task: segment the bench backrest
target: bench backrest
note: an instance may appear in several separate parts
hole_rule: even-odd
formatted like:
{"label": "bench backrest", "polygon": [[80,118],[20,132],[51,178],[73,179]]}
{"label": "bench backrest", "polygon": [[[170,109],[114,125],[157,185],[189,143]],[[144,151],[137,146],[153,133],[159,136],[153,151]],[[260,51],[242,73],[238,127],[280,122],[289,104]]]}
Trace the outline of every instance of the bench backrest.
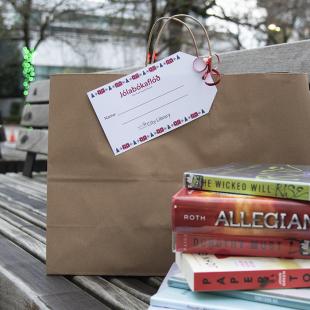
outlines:
{"label": "bench backrest", "polygon": [[[309,55],[310,47],[310,40],[306,40],[297,42],[275,45],[254,49],[229,52],[220,54],[221,63],[219,64],[219,68],[222,74],[245,73],[274,72],[284,72],[307,73],[310,81],[310,59]],[[35,159],[35,153],[44,154],[48,154],[48,112],[49,90],[49,80],[43,80],[32,83],[26,101],[31,104],[25,106],[22,116],[21,126],[29,127],[20,130],[17,143],[17,148],[21,150],[27,151],[27,158],[24,171],[24,175],[31,176],[33,162]],[[104,73],[119,73],[128,74],[139,68],[130,68],[130,69],[108,71]]]}
{"label": "bench backrest", "polygon": [[25,106],[22,113],[21,122],[21,126],[23,126],[19,131],[16,146],[16,148],[27,152],[23,175],[31,177],[34,163],[35,162],[36,154],[41,154],[48,155],[48,113],[49,91],[49,80],[43,80],[32,83],[27,97]]}
{"label": "bench backrest", "polygon": [[274,45],[253,49],[229,52],[220,54],[221,62],[219,66],[221,73],[252,73],[275,72],[307,73],[310,81],[310,40],[305,40],[303,41]]}

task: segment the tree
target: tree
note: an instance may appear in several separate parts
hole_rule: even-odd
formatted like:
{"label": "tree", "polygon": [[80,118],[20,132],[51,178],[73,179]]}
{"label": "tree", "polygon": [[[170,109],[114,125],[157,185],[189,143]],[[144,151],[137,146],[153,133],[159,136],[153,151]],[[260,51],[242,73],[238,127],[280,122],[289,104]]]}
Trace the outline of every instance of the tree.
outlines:
{"label": "tree", "polygon": [[285,0],[287,1],[275,0],[271,1],[265,0],[258,0],[256,5],[265,9],[267,13],[265,21],[267,36],[266,45],[275,44],[288,42],[291,39],[302,40],[310,37],[310,0]]}
{"label": "tree", "polygon": [[66,14],[71,14],[79,10],[79,6],[71,0],[43,1],[45,0],[3,0],[7,5],[7,10],[13,10],[18,19],[18,20],[14,25],[12,29],[18,39],[23,42],[26,48],[36,50],[41,43],[50,35],[48,31],[51,23],[60,18]]}
{"label": "tree", "polygon": [[[248,1],[226,1],[222,0],[210,1],[196,1],[168,0],[162,1],[150,0],[151,13],[150,22],[151,26],[157,17],[165,15],[169,16],[176,13],[188,13],[194,15],[208,24],[211,36],[216,40],[228,41],[232,43],[232,49],[240,49],[249,46],[246,42],[248,37],[252,37],[256,43],[251,45],[251,47],[273,44],[284,43],[290,41],[308,39],[310,36],[310,0],[276,0],[270,1],[266,0]],[[170,34],[166,39],[166,45],[170,45],[170,52],[179,49],[182,40],[178,34],[183,26],[178,24],[170,27]]]}
{"label": "tree", "polygon": [[13,97],[21,95],[21,89],[19,81],[21,77],[20,60],[20,54],[18,50],[18,43],[9,37],[10,30],[7,26],[4,21],[4,8],[1,4],[0,9],[0,53],[1,57],[0,68],[0,81],[1,79],[0,88],[0,97]]}
{"label": "tree", "polygon": [[[150,0],[151,11],[148,30],[147,37],[149,33],[152,26],[157,18],[165,16],[170,16],[178,14],[187,14],[194,15],[202,21],[208,17],[207,13],[208,9],[212,7],[216,4],[216,0],[202,0],[194,1],[166,0],[164,5],[158,6],[158,2],[162,2],[163,1]],[[169,55],[181,49],[182,44],[184,44],[184,38],[181,34],[184,26],[182,24],[178,23],[171,22],[168,26],[168,34],[165,41],[165,47],[168,47]]]}
{"label": "tree", "polygon": [[[149,18],[149,24],[147,34],[147,38],[153,24],[157,18],[164,16],[170,16],[176,14],[190,14],[197,18],[204,24],[209,24],[208,30],[210,38],[218,41],[229,42],[230,49],[239,49],[244,48],[242,37],[243,29],[247,28],[253,32],[257,32],[257,36],[262,40],[264,37],[265,32],[264,19],[258,19],[252,15],[253,6],[246,4],[245,1],[241,4],[248,8],[248,10],[241,10],[236,6],[235,12],[227,14],[225,7],[225,1],[207,0],[201,0],[195,1],[187,0],[149,0],[150,11]],[[170,54],[180,49],[189,43],[188,36],[181,35],[184,27],[182,24],[171,22],[169,26],[163,41],[162,48],[158,52],[159,54],[165,50]],[[205,42],[204,38],[200,37],[198,42]],[[201,33],[200,29],[196,29],[195,33]],[[208,23],[210,19],[213,22]]]}
{"label": "tree", "polygon": [[[12,48],[12,55],[18,55],[14,58],[18,60],[19,66],[18,70],[20,71],[22,61],[22,71],[24,77],[23,84],[24,89],[23,94],[27,96],[29,85],[34,78],[35,74],[32,64],[32,57],[34,52],[45,39],[51,35],[50,27],[52,23],[69,17],[74,21],[74,15],[93,9],[99,5],[97,4],[93,5],[86,1],[88,5],[82,4],[78,4],[72,0],[53,0],[49,1],[41,0],[2,0],[1,5],[2,10],[9,16],[12,15],[15,22],[5,31],[7,39],[10,45],[14,44],[14,49]],[[16,65],[13,69],[10,65],[10,61],[6,61],[6,68],[16,79],[6,79],[10,86],[10,81],[20,81],[19,76],[16,72]],[[19,42],[23,43],[23,62],[20,51]],[[7,23],[10,23],[10,17],[8,17]],[[5,25],[5,19],[3,19],[3,25]]]}
{"label": "tree", "polygon": [[[123,0],[117,1],[112,0],[108,1],[109,6],[117,5],[119,15],[115,15],[123,18],[124,24],[119,22],[118,26],[121,27],[126,26],[126,22],[128,19],[135,20],[136,30],[144,33],[144,37],[147,42],[149,34],[154,23],[158,18],[165,16],[171,16],[177,14],[189,14],[195,16],[203,23],[204,23],[207,16],[206,11],[211,7],[215,5],[216,1],[212,0],[150,0],[146,1],[138,0]],[[181,46],[187,46],[189,42],[188,40],[189,36],[183,35],[183,25],[175,22],[170,22],[161,40],[161,46],[160,50],[156,51],[159,54],[166,52],[170,54],[178,50],[180,50]],[[197,28],[196,24],[190,26]]]}

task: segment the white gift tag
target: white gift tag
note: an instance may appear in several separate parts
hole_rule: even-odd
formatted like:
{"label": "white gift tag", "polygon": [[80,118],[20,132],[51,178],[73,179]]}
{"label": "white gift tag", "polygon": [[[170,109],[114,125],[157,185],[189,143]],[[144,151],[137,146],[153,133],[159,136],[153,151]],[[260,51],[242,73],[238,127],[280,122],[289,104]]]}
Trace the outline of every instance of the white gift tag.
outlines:
{"label": "white gift tag", "polygon": [[205,82],[213,83],[212,79],[209,74],[206,80],[202,80],[202,74],[193,70],[193,61],[197,58],[182,52],[178,52],[127,76],[98,88],[87,93],[92,105],[115,155],[120,154],[186,124],[208,113],[217,91],[216,86],[207,86]]}

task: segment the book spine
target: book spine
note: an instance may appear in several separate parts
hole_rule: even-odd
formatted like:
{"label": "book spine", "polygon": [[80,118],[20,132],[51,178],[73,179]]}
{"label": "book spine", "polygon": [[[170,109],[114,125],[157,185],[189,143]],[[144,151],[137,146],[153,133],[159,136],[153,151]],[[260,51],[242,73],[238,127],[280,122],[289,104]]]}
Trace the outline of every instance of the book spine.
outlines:
{"label": "book spine", "polygon": [[[294,309],[309,310],[310,308],[310,302],[303,298],[300,299],[296,298],[292,298],[279,296],[272,294],[272,290],[270,293],[262,291],[246,291],[238,290],[236,291],[232,291],[214,292],[213,294],[225,296],[251,301],[269,304],[280,306],[289,307]],[[168,279],[168,285],[171,287],[187,290],[191,290],[185,279],[184,282],[178,281],[173,280],[175,279]]]}
{"label": "book spine", "polygon": [[214,291],[237,290],[248,290],[277,289],[309,287],[310,285],[310,269],[282,269],[280,270],[257,270],[253,271],[249,270],[245,272],[244,271],[224,272],[209,272],[207,273],[203,272],[194,274],[194,291]]}
{"label": "book spine", "polygon": [[310,258],[310,240],[287,239],[259,237],[249,237],[221,236],[220,237],[203,234],[192,234],[174,233],[175,247],[175,251],[179,252],[190,253],[218,254],[232,256],[230,255],[241,256],[271,257],[288,258]]}
{"label": "book spine", "polygon": [[280,199],[271,201],[259,199],[257,202],[253,199],[247,201],[239,198],[223,199],[205,199],[202,203],[186,201],[186,205],[173,205],[172,210],[172,228],[174,232],[183,233],[207,233],[213,235],[256,236],[275,237],[287,239],[290,238],[303,239],[307,240],[310,239],[310,207],[309,203],[303,203],[295,201],[286,201],[282,203]]}
{"label": "book spine", "polygon": [[197,303],[189,301],[185,302],[181,300],[181,301],[175,299],[169,298],[164,298],[158,297],[155,295],[151,297],[150,304],[151,307],[147,309],[150,310],[154,310],[160,308],[158,309],[175,310],[191,310],[189,309],[198,310],[211,310],[214,308],[210,308],[210,306],[197,305]]}
{"label": "book spine", "polygon": [[215,176],[210,176],[201,174],[189,173],[184,173],[184,186],[189,189],[220,192],[229,193],[271,197],[298,200],[310,201],[310,189],[309,185],[286,182],[279,182],[271,180],[262,181],[258,179],[251,179],[253,180],[238,178],[234,178]]}
{"label": "book spine", "polygon": [[305,310],[309,310],[310,305],[308,301],[304,299],[279,297],[271,294],[265,293],[258,291],[229,291],[225,292],[216,292],[216,294],[230,297],[237,298],[250,301],[263,303],[280,306],[281,307],[286,307],[296,309]]}

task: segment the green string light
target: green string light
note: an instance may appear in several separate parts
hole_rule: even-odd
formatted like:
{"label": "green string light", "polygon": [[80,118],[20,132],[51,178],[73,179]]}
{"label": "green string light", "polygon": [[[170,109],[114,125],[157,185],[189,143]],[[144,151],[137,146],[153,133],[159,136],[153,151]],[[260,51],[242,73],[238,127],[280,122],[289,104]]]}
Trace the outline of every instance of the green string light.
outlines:
{"label": "green string light", "polygon": [[32,64],[34,52],[34,49],[28,49],[27,47],[23,47],[23,54],[22,71],[24,79],[23,81],[23,85],[24,89],[23,92],[24,96],[27,96],[29,92],[30,84],[35,78],[35,70],[33,64]]}

